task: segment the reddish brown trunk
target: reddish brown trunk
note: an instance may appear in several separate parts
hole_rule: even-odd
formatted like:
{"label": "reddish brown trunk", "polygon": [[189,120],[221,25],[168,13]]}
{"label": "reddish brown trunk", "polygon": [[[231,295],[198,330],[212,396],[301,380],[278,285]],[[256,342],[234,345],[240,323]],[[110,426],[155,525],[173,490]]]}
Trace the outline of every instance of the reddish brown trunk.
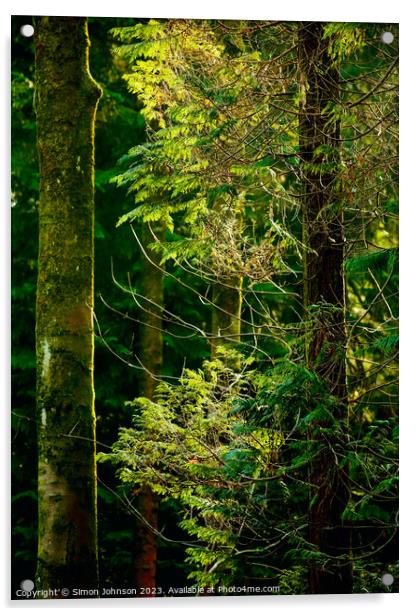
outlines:
{"label": "reddish brown trunk", "polygon": [[[310,324],[310,332],[306,350],[308,367],[317,373],[337,401],[334,420],[344,426],[347,422],[347,395],[345,350],[346,342],[345,315],[344,244],[341,196],[337,190],[339,127],[337,123],[329,123],[329,108],[338,98],[338,70],[332,66],[328,53],[328,39],[323,38],[324,24],[317,22],[299,24],[299,63],[302,94],[299,129],[304,199],[304,243],[306,247],[304,259],[304,298],[306,314]],[[324,430],[331,427],[332,422],[320,422],[311,426],[310,437],[318,453],[314,457],[309,477],[311,488],[309,519],[309,538],[319,551],[326,555],[326,565],[310,565],[310,592],[319,594],[352,592],[352,573],[349,559],[349,534],[342,521],[342,514],[349,500],[348,480],[339,465],[347,435],[326,437]]]}
{"label": "reddish brown trunk", "polygon": [[[139,395],[152,400],[157,382],[155,378],[161,372],[163,357],[162,321],[163,291],[163,271],[153,266],[143,254],[141,276],[141,294],[145,299],[140,300],[142,307],[139,318],[142,323],[139,334],[139,342],[138,355],[144,369],[141,373],[139,381]],[[157,536],[159,499],[150,488],[144,488],[137,496],[136,506],[140,516],[136,522],[134,547],[135,551],[135,580],[138,588],[153,589],[156,585],[157,545]],[[142,229],[142,244],[146,251],[150,252],[151,260],[155,260],[154,254],[149,251],[148,245],[155,241],[146,223]],[[151,594],[142,594],[148,597],[155,596]]]}
{"label": "reddish brown trunk", "polygon": [[[137,508],[144,520],[139,519],[136,524],[135,541],[135,576],[136,584],[139,589],[153,589],[156,585],[157,544],[157,536],[153,529],[157,529],[158,521],[158,500],[151,490],[147,489],[141,492],[137,498]],[[140,596],[153,596],[144,594]]]}

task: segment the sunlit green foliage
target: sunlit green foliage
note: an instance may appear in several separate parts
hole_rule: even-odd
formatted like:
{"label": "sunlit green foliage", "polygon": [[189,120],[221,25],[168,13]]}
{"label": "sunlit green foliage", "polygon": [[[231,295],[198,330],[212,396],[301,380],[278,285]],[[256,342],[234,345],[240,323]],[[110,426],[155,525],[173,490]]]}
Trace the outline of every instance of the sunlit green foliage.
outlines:
{"label": "sunlit green foliage", "polygon": [[[309,84],[299,83],[296,68],[296,29],[290,24],[269,23],[264,31],[258,24],[168,20],[115,31],[122,44],[117,53],[129,61],[130,69],[125,76],[130,91],[137,96],[147,122],[147,143],[134,148],[120,161],[125,169],[115,180],[134,194],[137,206],[119,220],[119,224],[141,220],[151,225],[160,220],[168,227],[168,241],[149,246],[155,260],[175,262],[179,279],[185,271],[208,283],[242,275],[244,292],[240,370],[234,374],[236,389],[218,392],[218,382],[207,369],[217,364],[205,362],[203,372],[183,372],[177,385],[160,385],[156,401],[135,400],[133,427],[124,429],[107,459],[119,465],[119,479],[131,486],[149,485],[165,499],[177,499],[181,505],[181,526],[197,544],[186,549],[189,578],[202,586],[256,579],[278,579],[282,592],[303,592],[306,588],[305,573],[312,562],[324,563],[328,557],[307,541],[308,509],[317,499],[308,474],[324,438],[333,444],[334,463],[351,483],[351,495],[342,520],[354,528],[352,552],[357,573],[356,590],[365,592],[373,574],[372,554],[383,553],[388,560],[389,545],[396,542],[397,463],[396,459],[397,331],[397,204],[396,47],[382,48],[379,27],[360,24],[326,24],[325,33],[332,63],[340,72],[340,97],[325,108],[330,125],[339,124],[339,143],[319,146],[314,153],[315,162],[299,164],[298,118]],[[306,367],[304,351],[312,332],[340,308],[322,303],[310,306],[304,316],[299,298],[300,267],[305,251],[301,212],[302,172],[318,176],[336,172],[332,210],[321,214],[329,220],[342,211],[345,225],[347,294],[347,356],[350,413],[347,421],[338,419],[339,402],[316,373]],[[345,354],[345,348],[324,344],[314,366],[321,371]],[[360,547],[370,540],[376,544],[370,551]]]}

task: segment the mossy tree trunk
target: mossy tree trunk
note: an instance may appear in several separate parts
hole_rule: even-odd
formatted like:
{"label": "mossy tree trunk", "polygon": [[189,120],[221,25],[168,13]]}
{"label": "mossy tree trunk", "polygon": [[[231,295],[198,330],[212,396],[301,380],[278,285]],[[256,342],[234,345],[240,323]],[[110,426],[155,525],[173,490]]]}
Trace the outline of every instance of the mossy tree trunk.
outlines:
{"label": "mossy tree trunk", "polygon": [[[352,574],[349,559],[349,533],[342,523],[342,514],[349,500],[348,481],[340,466],[345,444],[348,407],[347,402],[344,258],[344,239],[342,205],[337,175],[339,170],[339,123],[330,121],[330,106],[337,101],[339,94],[339,73],[328,55],[328,40],[323,37],[325,24],[317,22],[299,23],[299,62],[301,93],[299,131],[304,201],[304,243],[306,247],[304,258],[304,298],[306,317],[309,323],[309,332],[306,352],[308,366],[317,373],[337,401],[332,419],[311,425],[310,437],[317,453],[313,459],[310,476],[311,487],[309,521],[309,539],[320,551],[328,556],[325,566],[312,566],[310,570],[310,589],[312,593],[348,593],[352,591]],[[325,436],[325,428],[332,428],[331,438]]]}
{"label": "mossy tree trunk", "polygon": [[[145,299],[141,299],[142,308],[138,318],[142,322],[139,332],[137,354],[144,368],[140,373],[139,382],[139,395],[152,400],[157,382],[156,378],[161,372],[163,360],[162,310],[164,300],[163,289],[163,270],[156,267],[143,255],[142,260],[140,288],[141,294]],[[137,519],[135,531],[135,538],[134,547],[135,579],[137,587],[151,588],[156,586],[157,544],[157,536],[159,499],[148,486],[137,494],[136,506],[143,519]],[[157,260],[148,247],[155,240],[147,224],[144,223],[141,230],[142,244],[152,261]],[[159,230],[156,234],[160,237],[164,233]]]}
{"label": "mossy tree trunk", "polygon": [[95,427],[93,373],[93,238],[94,216],[93,184],[94,170],[94,127],[96,107],[101,91],[90,75],[88,61],[89,42],[86,19],[67,17],[39,17],[34,19],[35,35],[36,85],[35,100],[40,177],[39,216],[39,249],[36,320],[38,456],[38,563],[36,577],[36,588],[69,588],[98,589],[95,441]]}

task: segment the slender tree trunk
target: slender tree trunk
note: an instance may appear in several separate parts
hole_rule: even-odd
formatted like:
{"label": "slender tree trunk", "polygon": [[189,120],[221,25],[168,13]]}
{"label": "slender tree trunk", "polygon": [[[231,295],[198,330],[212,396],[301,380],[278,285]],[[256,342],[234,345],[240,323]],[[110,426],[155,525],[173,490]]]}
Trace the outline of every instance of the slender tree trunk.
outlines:
{"label": "slender tree trunk", "polygon": [[[147,300],[141,300],[143,308],[138,318],[143,322],[140,328],[138,348],[138,355],[145,369],[140,373],[139,386],[139,395],[153,400],[155,387],[158,383],[153,376],[160,374],[163,358],[162,316],[161,311],[164,299],[163,292],[163,271],[155,267],[143,255],[141,274],[141,293]],[[157,536],[153,529],[157,529],[158,519],[159,499],[150,488],[145,488],[137,496],[137,509],[146,521],[137,520],[135,532],[135,578],[137,587],[151,588],[156,586],[157,542]],[[146,223],[142,226],[142,245],[147,252],[149,244],[153,243],[154,239]],[[150,252],[150,256],[153,261],[154,257]]]}
{"label": "slender tree trunk", "polygon": [[87,23],[85,18],[40,17],[35,19],[36,92],[35,100],[40,171],[39,222],[39,251],[36,320],[38,454],[38,560],[36,583],[38,589],[71,588],[98,589],[95,441],[95,423],[93,377],[93,227],[94,126],[96,107],[101,91],[89,73]]}
{"label": "slender tree trunk", "polygon": [[212,301],[215,305],[212,312],[212,319],[211,323],[212,333],[214,337],[211,341],[211,355],[215,358],[217,345],[228,345],[240,342],[242,297],[241,292],[242,278],[236,277],[225,280],[223,285],[219,283],[213,286]]}
{"label": "slender tree trunk", "polygon": [[[328,54],[328,39],[323,39],[324,23],[299,23],[299,61],[301,92],[299,131],[304,200],[304,243],[306,247],[304,258],[304,300],[307,319],[311,325],[306,350],[308,366],[317,373],[338,401],[334,419],[347,424],[347,408],[344,256],[344,242],[341,198],[337,188],[339,129],[338,123],[328,122],[330,118],[328,105],[338,98],[338,71],[331,64]],[[323,428],[329,427],[330,423],[322,422],[311,427],[311,436],[319,452],[313,461],[310,475],[311,497],[309,520],[310,540],[320,551],[329,556],[325,567],[312,566],[310,570],[310,589],[312,593],[347,593],[352,591],[352,574],[349,560],[349,534],[342,522],[342,515],[349,498],[349,483],[339,467],[345,436],[326,438]]]}

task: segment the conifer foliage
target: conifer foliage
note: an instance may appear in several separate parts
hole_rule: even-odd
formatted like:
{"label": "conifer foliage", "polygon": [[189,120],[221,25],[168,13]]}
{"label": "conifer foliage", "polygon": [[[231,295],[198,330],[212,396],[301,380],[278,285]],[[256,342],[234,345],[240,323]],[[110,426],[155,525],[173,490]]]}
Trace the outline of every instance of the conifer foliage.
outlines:
{"label": "conifer foliage", "polygon": [[100,456],[117,464],[119,478],[133,489],[149,486],[167,500],[179,501],[179,525],[189,536],[186,561],[189,577],[201,587],[274,580],[284,592],[336,593],[382,589],[376,571],[395,567],[397,474],[397,87],[397,47],[382,44],[382,27],[361,24],[189,21],[153,21],[114,32],[121,42],[116,54],[128,60],[127,87],[138,97],[147,125],[148,139],[121,159],[123,170],[114,180],[134,194],[137,207],[119,219],[119,224],[164,222],[168,235],[139,248],[156,262],[166,264],[167,276],[214,310],[225,312],[213,289],[235,292],[239,284],[242,302],[238,337],[231,328],[221,331],[165,311],[166,331],[175,323],[175,334],[218,341],[220,352],[196,371],[184,369],[175,384],[161,383],[152,402],[141,397],[133,401],[133,427],[123,428],[111,454]]}

